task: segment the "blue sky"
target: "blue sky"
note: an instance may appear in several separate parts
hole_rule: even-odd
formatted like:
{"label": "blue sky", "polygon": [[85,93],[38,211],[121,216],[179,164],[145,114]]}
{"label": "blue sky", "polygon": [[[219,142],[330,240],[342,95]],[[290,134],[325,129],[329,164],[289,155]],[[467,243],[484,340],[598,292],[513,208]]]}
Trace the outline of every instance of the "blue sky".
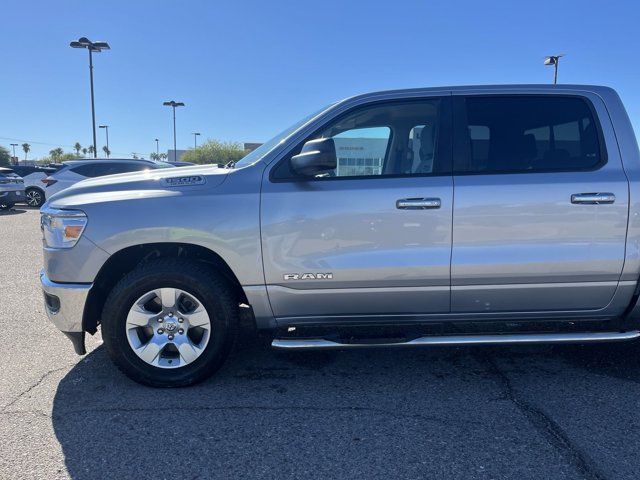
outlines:
{"label": "blue sky", "polygon": [[[40,156],[60,145],[68,152],[76,141],[87,147],[92,140],[86,51],[70,49],[68,42],[81,36],[110,42],[112,50],[95,56],[96,122],[110,124],[110,146],[115,155],[128,156],[133,152],[147,154],[155,150],[154,138],[160,138],[162,151],[173,143],[170,110],[161,103],[172,98],[186,103],[186,107],[178,110],[178,148],[192,146],[194,130],[206,138],[241,141],[263,141],[305,115],[342,97],[373,90],[423,86],[500,83],[549,83],[553,68],[542,66],[545,54],[567,53],[560,66],[560,83],[608,84],[620,92],[638,133],[640,129],[640,40],[640,3],[631,0],[608,2],[570,1],[407,1],[228,1],[107,1],[101,2],[4,0],[0,44],[2,109],[0,113],[0,145],[30,141],[33,155]],[[98,131],[98,148],[104,145],[104,131]]]}

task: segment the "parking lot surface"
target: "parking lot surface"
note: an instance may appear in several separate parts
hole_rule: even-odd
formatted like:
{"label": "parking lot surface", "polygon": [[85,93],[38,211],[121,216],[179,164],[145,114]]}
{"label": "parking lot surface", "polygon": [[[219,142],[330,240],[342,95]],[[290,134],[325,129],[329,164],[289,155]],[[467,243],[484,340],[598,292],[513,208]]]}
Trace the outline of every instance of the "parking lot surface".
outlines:
{"label": "parking lot surface", "polygon": [[2,366],[0,376],[0,479],[189,478],[398,478],[637,479],[640,475],[640,399],[640,345],[636,343],[588,346],[415,349],[284,354],[270,350],[266,341],[257,338],[243,339],[220,372],[209,381],[191,388],[168,390],[151,389],[131,382],[112,366],[98,336],[87,338],[88,355],[76,357],[69,341],[46,320],[37,276],[42,262],[38,211],[20,208],[0,215],[0,339]]}

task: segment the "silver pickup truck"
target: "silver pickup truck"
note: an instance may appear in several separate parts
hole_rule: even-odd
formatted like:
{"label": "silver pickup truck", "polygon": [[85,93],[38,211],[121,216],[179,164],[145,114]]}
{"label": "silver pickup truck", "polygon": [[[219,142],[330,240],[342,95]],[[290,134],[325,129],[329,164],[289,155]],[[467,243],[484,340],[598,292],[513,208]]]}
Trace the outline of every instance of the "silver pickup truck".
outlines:
{"label": "silver pickup truck", "polygon": [[334,104],[292,126],[238,162],[225,167],[199,166],[119,175],[83,181],[49,199],[41,210],[45,266],[41,278],[49,318],[71,339],[78,354],[85,353],[84,336],[101,328],[104,344],[115,364],[135,381],[154,386],[181,386],[201,381],[221,366],[243,324],[270,333],[273,346],[280,349],[335,349],[394,346],[614,341],[640,337],[640,157],[631,123],[617,94],[607,87],[519,85],[399,90],[360,95]]}

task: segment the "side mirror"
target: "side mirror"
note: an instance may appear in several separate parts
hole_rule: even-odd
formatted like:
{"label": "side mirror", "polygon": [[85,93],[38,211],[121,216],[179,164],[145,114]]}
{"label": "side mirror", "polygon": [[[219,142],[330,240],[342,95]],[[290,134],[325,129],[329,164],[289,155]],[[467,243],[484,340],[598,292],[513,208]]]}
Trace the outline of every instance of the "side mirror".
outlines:
{"label": "side mirror", "polygon": [[321,138],[306,142],[303,147],[300,154],[293,156],[290,161],[292,170],[297,174],[304,176],[313,176],[337,168],[337,159],[335,145],[332,138]]}

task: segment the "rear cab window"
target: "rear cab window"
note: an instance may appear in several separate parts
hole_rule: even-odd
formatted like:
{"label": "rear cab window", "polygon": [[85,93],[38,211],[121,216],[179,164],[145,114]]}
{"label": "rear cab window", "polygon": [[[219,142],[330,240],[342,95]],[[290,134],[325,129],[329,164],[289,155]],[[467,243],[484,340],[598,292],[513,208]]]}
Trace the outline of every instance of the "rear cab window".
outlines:
{"label": "rear cab window", "polygon": [[471,96],[459,98],[456,110],[456,143],[455,174],[529,173],[559,171],[580,171],[597,169],[606,162],[601,132],[589,100],[578,96],[542,95],[497,95],[493,96]]}

